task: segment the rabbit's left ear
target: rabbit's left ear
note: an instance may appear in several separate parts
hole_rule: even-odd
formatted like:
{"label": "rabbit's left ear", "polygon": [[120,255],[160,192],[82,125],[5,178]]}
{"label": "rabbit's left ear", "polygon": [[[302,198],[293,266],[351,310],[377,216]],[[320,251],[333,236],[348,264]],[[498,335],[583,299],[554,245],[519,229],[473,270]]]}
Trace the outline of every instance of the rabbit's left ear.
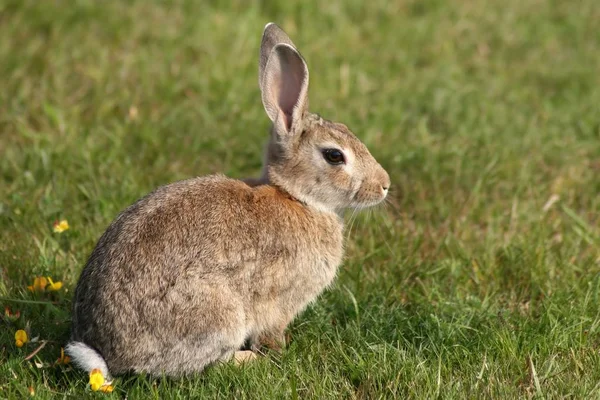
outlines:
{"label": "rabbit's left ear", "polygon": [[260,87],[262,94],[262,101],[267,114],[273,123],[276,133],[283,135],[293,133],[301,120],[308,106],[308,93],[309,73],[305,61],[295,48],[287,44],[278,44],[272,50],[265,67]]}

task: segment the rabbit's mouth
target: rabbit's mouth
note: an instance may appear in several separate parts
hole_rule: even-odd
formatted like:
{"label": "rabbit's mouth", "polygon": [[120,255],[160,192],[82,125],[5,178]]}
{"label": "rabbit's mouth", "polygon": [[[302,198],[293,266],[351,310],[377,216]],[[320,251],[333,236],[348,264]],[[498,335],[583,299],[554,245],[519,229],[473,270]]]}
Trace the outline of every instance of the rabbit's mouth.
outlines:
{"label": "rabbit's mouth", "polygon": [[369,191],[365,191],[366,193],[360,193],[364,191],[359,190],[355,195],[352,200],[350,207],[351,208],[359,210],[375,206],[379,204],[384,201],[387,196],[388,192],[388,188],[382,188],[378,195],[374,193]]}

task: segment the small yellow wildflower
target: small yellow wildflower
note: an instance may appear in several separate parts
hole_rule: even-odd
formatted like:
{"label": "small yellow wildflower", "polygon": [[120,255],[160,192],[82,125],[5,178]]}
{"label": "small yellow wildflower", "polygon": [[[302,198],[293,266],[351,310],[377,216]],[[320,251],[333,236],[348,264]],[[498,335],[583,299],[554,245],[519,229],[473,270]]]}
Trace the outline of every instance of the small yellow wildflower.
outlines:
{"label": "small yellow wildflower", "polygon": [[46,287],[48,282],[46,278],[44,277],[35,277],[33,285],[28,286],[28,290],[35,292],[44,291]]}
{"label": "small yellow wildflower", "polygon": [[102,373],[99,369],[94,369],[90,372],[89,377],[89,383],[92,390],[93,391],[98,391],[103,385],[105,381],[105,379]]}
{"label": "small yellow wildflower", "polygon": [[10,308],[7,305],[5,308],[5,318],[8,320],[13,322],[20,318],[20,312],[18,309],[16,312],[12,312]]}
{"label": "small yellow wildflower", "polygon": [[49,283],[47,287],[47,291],[57,291],[61,289],[63,284],[59,281],[57,282],[53,282],[53,280],[49,277],[47,277],[47,279]]}
{"label": "small yellow wildflower", "polygon": [[29,393],[31,397],[35,396],[35,391],[33,387],[34,386],[29,386],[28,389]]}
{"label": "small yellow wildflower", "polygon": [[138,109],[136,106],[132,105],[129,109],[128,115],[130,120],[133,121],[137,120],[138,118]]}
{"label": "small yellow wildflower", "polygon": [[62,346],[60,352],[60,357],[56,362],[56,364],[59,364],[64,365],[69,364],[71,360],[69,356],[65,356],[64,349]]}
{"label": "small yellow wildflower", "polygon": [[69,225],[67,220],[62,220],[60,221],[56,221],[53,225],[53,231],[56,233],[61,233],[69,229]]}
{"label": "small yellow wildflower", "polygon": [[100,386],[99,391],[100,391],[104,393],[112,393],[114,389],[115,388],[111,385]]}
{"label": "small yellow wildflower", "polygon": [[24,344],[28,342],[28,340],[27,333],[23,330],[17,330],[15,334],[15,343],[17,347],[21,348]]}

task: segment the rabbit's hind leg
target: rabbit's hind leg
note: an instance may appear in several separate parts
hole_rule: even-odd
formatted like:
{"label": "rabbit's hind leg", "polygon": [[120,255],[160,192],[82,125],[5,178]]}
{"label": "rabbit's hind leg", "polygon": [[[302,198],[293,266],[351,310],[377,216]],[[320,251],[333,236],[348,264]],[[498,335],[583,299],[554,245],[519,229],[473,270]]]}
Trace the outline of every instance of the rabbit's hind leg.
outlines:
{"label": "rabbit's hind leg", "polygon": [[[208,334],[201,334],[195,337],[184,338],[173,345],[165,352],[160,362],[160,366],[156,366],[168,375],[179,375],[200,372],[209,365],[218,362],[227,362],[233,358],[243,343],[245,335],[242,324],[236,324],[235,321],[231,321],[230,329],[226,329]],[[153,368],[142,368],[152,370]]]}
{"label": "rabbit's hind leg", "polygon": [[175,336],[166,341],[166,353],[161,362],[168,365],[166,369],[171,371],[175,374],[201,372],[207,365],[217,362],[230,360],[243,345],[245,339],[248,335],[246,324],[246,318],[242,301],[225,286],[208,285],[204,283],[179,289],[178,293],[171,294],[172,298],[178,297],[188,300],[173,308],[171,315]]}

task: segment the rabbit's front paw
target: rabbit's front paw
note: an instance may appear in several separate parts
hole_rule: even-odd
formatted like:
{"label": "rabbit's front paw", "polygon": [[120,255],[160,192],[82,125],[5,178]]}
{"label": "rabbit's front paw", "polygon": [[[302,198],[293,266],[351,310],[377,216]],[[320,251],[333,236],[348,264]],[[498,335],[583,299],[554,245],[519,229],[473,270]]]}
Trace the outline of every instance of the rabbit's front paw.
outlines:
{"label": "rabbit's front paw", "polygon": [[239,351],[235,351],[233,359],[235,365],[240,365],[253,360],[257,358],[257,356],[255,352],[248,350],[243,350]]}

